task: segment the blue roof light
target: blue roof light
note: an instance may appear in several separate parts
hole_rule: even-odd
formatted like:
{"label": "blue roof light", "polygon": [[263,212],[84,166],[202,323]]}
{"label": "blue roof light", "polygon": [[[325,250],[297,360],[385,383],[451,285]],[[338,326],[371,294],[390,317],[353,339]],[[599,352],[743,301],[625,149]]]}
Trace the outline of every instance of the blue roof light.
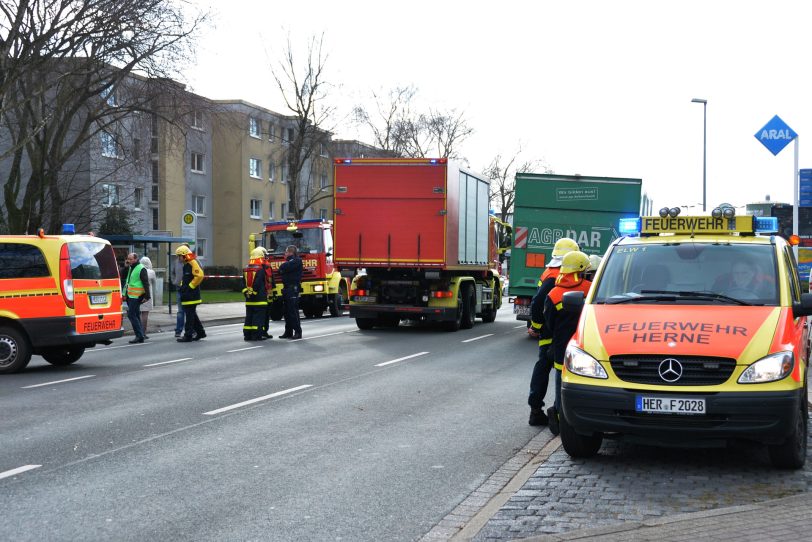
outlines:
{"label": "blue roof light", "polygon": [[62,234],[65,235],[71,235],[75,234],[75,225],[71,223],[69,224],[68,225],[67,223],[62,225]]}
{"label": "blue roof light", "polygon": [[621,235],[635,235],[640,233],[641,227],[641,221],[639,217],[635,218],[623,218],[619,219],[619,225],[618,230]]}
{"label": "blue roof light", "polygon": [[757,233],[777,233],[779,230],[779,222],[778,217],[755,217],[754,231]]}

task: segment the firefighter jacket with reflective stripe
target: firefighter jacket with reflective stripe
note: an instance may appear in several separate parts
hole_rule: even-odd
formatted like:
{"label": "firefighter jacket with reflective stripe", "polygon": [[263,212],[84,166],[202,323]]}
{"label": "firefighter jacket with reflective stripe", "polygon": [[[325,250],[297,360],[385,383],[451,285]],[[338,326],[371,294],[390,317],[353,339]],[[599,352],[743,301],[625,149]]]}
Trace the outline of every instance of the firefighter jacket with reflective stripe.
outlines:
{"label": "firefighter jacket with reflective stripe", "polygon": [[586,295],[591,285],[590,281],[583,279],[581,275],[577,273],[560,274],[556,281],[556,285],[550,292],[545,300],[543,313],[546,326],[552,335],[553,357],[555,368],[561,370],[567,345],[572,337],[576,330],[580,314],[563,311],[563,294],[572,291],[581,291]]}
{"label": "firefighter jacket with reflective stripe", "polygon": [[242,291],[245,296],[247,306],[254,306],[267,305],[268,301],[268,276],[266,272],[265,266],[259,263],[251,263],[243,269],[244,287]]}
{"label": "firefighter jacket with reflective stripe", "polygon": [[560,267],[554,267],[552,268],[547,268],[541,276],[540,282],[540,286],[531,301],[531,326],[539,332],[539,346],[543,346],[551,343],[552,339],[552,334],[547,326],[544,325],[544,321],[543,310],[545,301],[550,291],[554,288],[556,279],[559,275]]}
{"label": "firefighter jacket with reflective stripe", "polygon": [[150,295],[149,284],[147,271],[142,264],[138,263],[137,265],[129,267],[126,282],[126,297],[135,299],[144,296],[149,299]]}
{"label": "firefighter jacket with reflective stripe", "polygon": [[202,269],[193,254],[188,254],[183,267],[183,274],[179,291],[181,304],[184,305],[198,304],[202,302],[199,286],[205,277]]}

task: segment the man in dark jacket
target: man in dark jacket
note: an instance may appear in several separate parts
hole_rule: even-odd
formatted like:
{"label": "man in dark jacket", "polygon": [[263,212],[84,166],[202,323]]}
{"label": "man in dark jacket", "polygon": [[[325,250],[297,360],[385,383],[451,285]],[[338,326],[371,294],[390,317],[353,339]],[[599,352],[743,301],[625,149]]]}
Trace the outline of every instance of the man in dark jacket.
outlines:
{"label": "man in dark jacket", "polygon": [[135,334],[135,339],[128,341],[133,344],[138,343],[143,343],[146,337],[146,331],[142,327],[141,322],[140,305],[150,299],[151,295],[147,270],[141,263],[137,253],[129,253],[126,259],[127,266],[127,273],[125,283],[125,292],[127,307],[127,315]]}
{"label": "man in dark jacket", "polygon": [[302,260],[298,257],[296,248],[293,244],[286,248],[285,255],[285,261],[279,266],[279,270],[283,284],[282,292],[284,305],[285,317],[285,331],[279,338],[296,339],[302,339],[302,332],[300,323],[298,302],[303,269]]}

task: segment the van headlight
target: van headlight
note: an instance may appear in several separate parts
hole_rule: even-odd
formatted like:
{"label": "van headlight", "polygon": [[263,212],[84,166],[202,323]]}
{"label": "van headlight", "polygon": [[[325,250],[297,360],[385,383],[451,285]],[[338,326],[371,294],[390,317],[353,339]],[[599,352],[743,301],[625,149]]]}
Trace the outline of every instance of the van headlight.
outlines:
{"label": "van headlight", "polygon": [[567,370],[577,375],[593,378],[608,379],[608,374],[597,360],[579,348],[572,346],[568,346],[566,350],[564,363],[566,366]]}
{"label": "van headlight", "polygon": [[765,357],[748,366],[738,379],[738,383],[742,384],[761,383],[771,382],[783,379],[791,372],[794,366],[794,357],[792,351],[783,351]]}

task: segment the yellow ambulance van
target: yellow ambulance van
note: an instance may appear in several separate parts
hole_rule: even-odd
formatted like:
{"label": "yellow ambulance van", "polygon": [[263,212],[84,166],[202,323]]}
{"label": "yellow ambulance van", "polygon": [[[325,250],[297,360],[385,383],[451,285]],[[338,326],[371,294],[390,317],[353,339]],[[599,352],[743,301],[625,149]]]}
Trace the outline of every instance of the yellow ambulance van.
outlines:
{"label": "yellow ambulance van", "polygon": [[712,216],[680,217],[677,208],[660,210],[660,216],[621,220],[621,237],[610,245],[587,296],[575,291],[564,296],[564,310],[581,311],[579,326],[566,351],[562,381],[561,440],[566,453],[574,457],[588,457],[598,453],[604,437],[617,437],[667,447],[723,446],[735,439],[767,444],[772,465],[782,468],[801,468],[806,460],[808,415],[806,377],[809,349],[807,316],[812,314],[812,294],[802,292],[791,244],[778,235],[777,218],[734,216],[732,210],[715,209]]}

